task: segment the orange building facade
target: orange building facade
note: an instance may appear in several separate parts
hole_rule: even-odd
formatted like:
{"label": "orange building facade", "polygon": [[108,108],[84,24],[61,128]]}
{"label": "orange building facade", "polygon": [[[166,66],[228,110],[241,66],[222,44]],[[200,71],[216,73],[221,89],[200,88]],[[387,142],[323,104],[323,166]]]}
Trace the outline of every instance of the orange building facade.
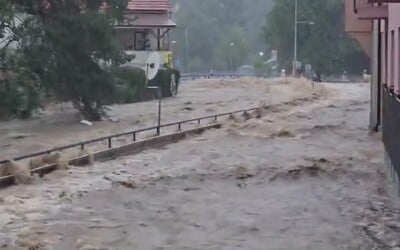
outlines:
{"label": "orange building facade", "polygon": [[371,100],[370,123],[370,129],[374,131],[382,131],[382,139],[385,149],[385,161],[396,184],[397,191],[400,195],[400,103],[400,0],[345,0],[345,29],[353,38],[357,40],[365,52],[371,59],[372,64],[371,67],[372,76],[371,81]]}

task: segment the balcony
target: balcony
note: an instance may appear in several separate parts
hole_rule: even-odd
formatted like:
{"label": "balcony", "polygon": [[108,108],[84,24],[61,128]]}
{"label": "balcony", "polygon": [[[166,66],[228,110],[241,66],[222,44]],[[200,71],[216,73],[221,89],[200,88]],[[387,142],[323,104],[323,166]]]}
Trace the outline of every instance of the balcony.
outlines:
{"label": "balcony", "polygon": [[374,4],[390,3],[400,3],[400,0],[368,0],[368,3],[372,4],[376,3]]}
{"label": "balcony", "polygon": [[345,31],[350,34],[350,36],[357,40],[359,44],[362,48],[365,53],[369,56],[371,56],[372,50],[372,19],[359,19],[357,14],[355,13],[353,0],[345,0]]}
{"label": "balcony", "polygon": [[388,7],[387,3],[390,2],[400,2],[400,0],[353,0],[353,10],[359,19],[384,19],[388,18]]}

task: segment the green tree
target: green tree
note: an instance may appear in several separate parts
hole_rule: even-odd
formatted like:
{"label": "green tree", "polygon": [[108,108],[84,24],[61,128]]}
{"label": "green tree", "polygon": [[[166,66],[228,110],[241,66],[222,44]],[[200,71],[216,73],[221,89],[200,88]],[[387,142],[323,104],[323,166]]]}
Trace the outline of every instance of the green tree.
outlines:
{"label": "green tree", "polygon": [[[312,21],[314,25],[298,24],[298,60],[305,64],[311,64],[326,74],[342,73],[345,70],[352,73],[361,72],[368,65],[368,61],[366,57],[355,41],[350,38],[344,31],[344,5],[342,0],[328,0],[324,1],[316,0],[299,0],[298,21]],[[268,15],[266,24],[264,28],[264,36],[269,47],[279,51],[279,60],[281,65],[286,69],[290,69],[292,65],[294,45],[294,0],[275,0],[275,6]],[[354,58],[359,58],[357,60],[348,61],[349,55]],[[356,66],[355,61],[358,63]]]}
{"label": "green tree", "polygon": [[[0,56],[5,60],[7,52],[11,49],[17,56],[15,68],[23,68],[32,75],[37,76],[40,81],[40,87],[63,101],[72,101],[74,105],[88,120],[100,120],[102,113],[102,109],[105,102],[114,91],[113,77],[110,71],[100,66],[102,61],[110,62],[117,64],[124,60],[123,56],[117,48],[112,28],[112,23],[121,18],[123,10],[127,4],[127,0],[106,0],[108,8],[103,12],[98,11],[104,0],[28,0],[14,1],[12,5],[6,0],[0,0],[1,9],[8,14],[0,20],[1,33],[7,33],[8,40],[2,48]],[[19,25],[15,23],[18,13],[27,13]],[[9,47],[14,41],[17,45],[15,49]],[[3,68],[8,68],[11,64],[3,64]]]}
{"label": "green tree", "polygon": [[219,68],[224,68],[231,69],[235,70],[238,66],[245,64],[247,62],[249,50],[248,45],[246,33],[243,28],[237,27],[233,27],[226,35],[223,39],[221,39],[215,48],[216,52],[214,56],[214,61]]}
{"label": "green tree", "polygon": [[1,0],[0,3],[0,118],[5,118],[14,115],[23,118],[30,117],[32,113],[40,104],[39,98],[40,80],[37,74],[31,71],[29,67],[25,67],[22,63],[22,58],[20,54],[15,51],[18,47],[18,43],[22,40],[26,33],[26,27],[30,18],[25,18],[19,13],[12,2]]}

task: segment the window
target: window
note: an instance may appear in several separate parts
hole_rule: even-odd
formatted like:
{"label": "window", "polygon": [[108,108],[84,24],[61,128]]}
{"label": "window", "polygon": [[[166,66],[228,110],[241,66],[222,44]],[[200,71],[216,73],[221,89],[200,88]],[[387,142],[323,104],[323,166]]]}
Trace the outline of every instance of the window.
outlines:
{"label": "window", "polygon": [[125,50],[133,50],[134,45],[133,38],[134,34],[128,30],[117,30],[116,35],[120,49]]}
{"label": "window", "polygon": [[383,84],[388,84],[386,74],[387,76],[387,66],[386,68],[387,62],[387,50],[386,37],[385,32],[381,32],[380,38],[381,42],[381,46],[380,57],[381,63],[380,67],[381,75],[381,80]]}
{"label": "window", "polygon": [[391,48],[390,55],[390,86],[394,86],[395,80],[395,66],[394,68],[395,62],[395,32],[393,29],[391,32],[391,40],[390,44]]}
{"label": "window", "polygon": [[146,50],[146,32],[135,32],[134,34],[135,46],[135,50]]}
{"label": "window", "polygon": [[396,82],[397,87],[397,91],[399,91],[400,89],[400,28],[398,28],[398,35],[397,39],[398,37],[397,44],[397,59],[396,57],[397,63],[397,84]]}

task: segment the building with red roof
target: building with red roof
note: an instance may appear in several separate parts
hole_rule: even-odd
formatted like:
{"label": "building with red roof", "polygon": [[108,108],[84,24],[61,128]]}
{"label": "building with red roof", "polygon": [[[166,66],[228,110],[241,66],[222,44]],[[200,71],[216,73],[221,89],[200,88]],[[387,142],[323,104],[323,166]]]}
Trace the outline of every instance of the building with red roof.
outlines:
{"label": "building with red roof", "polygon": [[172,10],[170,0],[130,0],[124,12],[124,19],[116,24],[114,25],[119,42],[122,50],[135,55],[135,62],[143,63],[151,52],[158,51],[160,56],[164,60],[163,64],[171,65],[172,55],[171,51],[169,51],[170,44],[169,33],[170,29],[177,26],[171,17],[171,12]]}
{"label": "building with red roof", "polygon": [[169,0],[130,0],[128,3],[127,7],[127,11],[138,12],[170,12],[171,10],[171,5]]}

